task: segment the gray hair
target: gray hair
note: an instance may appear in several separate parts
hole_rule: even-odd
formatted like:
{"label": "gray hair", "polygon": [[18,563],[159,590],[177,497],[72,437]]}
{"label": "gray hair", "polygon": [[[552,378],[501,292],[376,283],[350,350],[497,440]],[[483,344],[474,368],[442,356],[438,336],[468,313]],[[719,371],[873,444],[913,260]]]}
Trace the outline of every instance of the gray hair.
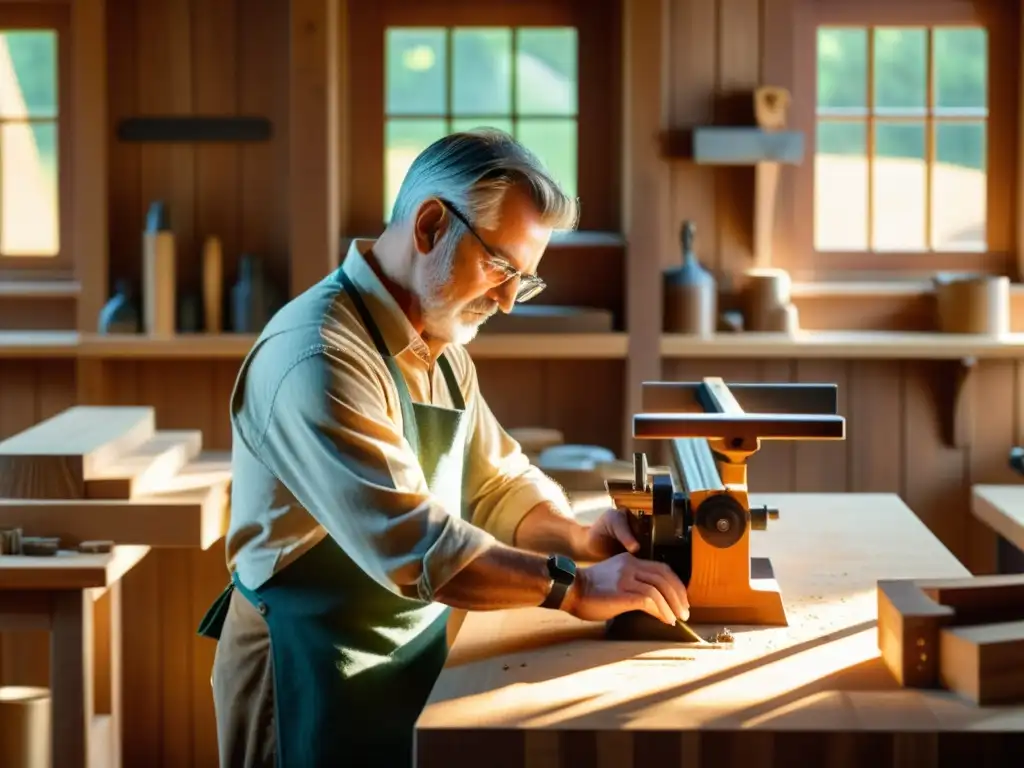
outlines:
{"label": "gray hair", "polygon": [[[567,195],[550,175],[537,156],[506,132],[490,128],[454,133],[437,140],[416,157],[403,180],[393,208],[391,220],[398,224],[410,219],[421,204],[432,197],[440,198],[451,204],[471,222],[483,228],[492,229],[498,225],[500,206],[509,188],[520,184],[528,191],[544,223],[555,230],[572,230],[578,223],[578,201]],[[449,224],[453,241],[466,233],[456,219]]]}

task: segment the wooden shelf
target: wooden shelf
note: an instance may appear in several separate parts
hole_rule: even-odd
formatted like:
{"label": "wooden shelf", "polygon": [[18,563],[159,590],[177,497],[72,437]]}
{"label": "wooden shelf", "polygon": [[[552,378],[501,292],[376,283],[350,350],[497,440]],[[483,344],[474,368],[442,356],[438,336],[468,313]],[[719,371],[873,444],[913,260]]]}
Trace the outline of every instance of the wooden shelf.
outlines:
{"label": "wooden shelf", "polygon": [[234,359],[241,360],[254,345],[258,336],[249,334],[183,334],[165,337],[125,334],[82,334],[79,348],[79,356],[84,358],[115,359]]}
{"label": "wooden shelf", "polygon": [[[669,333],[661,336],[661,356],[667,358],[765,359],[769,358],[832,359],[905,359],[962,362],[983,359],[1024,359],[1024,332],[997,338],[982,336],[920,332],[856,331],[804,331],[792,336],[779,333],[722,333],[706,338]],[[195,334],[162,338],[128,335],[103,335],[68,332],[0,332],[0,358],[165,359],[241,359],[253,345],[256,336],[225,334],[211,335]],[[482,333],[467,347],[475,359],[626,359],[628,340],[627,333],[563,334]]]}
{"label": "wooden shelf", "polygon": [[628,337],[627,333],[547,334],[488,334],[482,331],[467,348],[474,359],[625,359],[627,353]]}
{"label": "wooden shelf", "polygon": [[62,358],[72,358],[78,356],[79,334],[72,331],[0,331],[0,358],[43,358],[47,359]]}
{"label": "wooden shelf", "polygon": [[691,357],[702,358],[798,358],[951,360],[1006,358],[1024,358],[1024,334],[1012,334],[999,338],[981,336],[920,332],[822,331],[804,331],[791,336],[779,333],[724,333],[705,338],[674,334],[663,334],[661,341],[661,356],[669,358]]}
{"label": "wooden shelf", "polygon": [[77,281],[67,280],[28,280],[24,281],[10,280],[0,280],[0,298],[9,299],[77,299],[81,292],[81,286]]}
{"label": "wooden shelf", "polygon": [[[41,358],[70,357],[105,360],[127,359],[134,360],[144,359],[241,360],[257,340],[255,335],[219,334],[215,335],[187,334],[161,338],[127,334],[109,335],[38,331],[34,332],[0,332],[0,358]],[[627,335],[623,333],[571,334],[481,334],[467,347],[475,359],[625,359],[627,350]]]}
{"label": "wooden shelf", "polygon": [[798,164],[802,162],[804,154],[804,137],[801,131],[767,131],[755,126],[700,126],[692,128],[679,129],[664,132],[661,137],[662,154],[668,158],[689,160],[698,164],[721,166],[728,165],[753,166],[764,163]]}

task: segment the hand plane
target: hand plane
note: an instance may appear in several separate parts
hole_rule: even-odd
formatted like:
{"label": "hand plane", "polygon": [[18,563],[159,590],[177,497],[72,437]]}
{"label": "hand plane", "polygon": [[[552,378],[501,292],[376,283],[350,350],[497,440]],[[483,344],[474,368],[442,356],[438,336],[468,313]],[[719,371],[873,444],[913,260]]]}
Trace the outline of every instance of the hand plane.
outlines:
{"label": "hand plane", "polygon": [[[762,440],[845,440],[845,419],[837,414],[837,386],[830,384],[726,384],[719,378],[708,377],[699,382],[651,382],[642,384],[642,413],[633,416],[634,438],[670,440],[670,472],[649,473],[646,454],[635,453],[631,479],[606,479],[605,486],[616,508],[625,509],[632,531],[641,545],[637,556],[667,563],[687,586],[691,624],[788,625],[784,605],[768,559],[750,557],[750,532],[767,529],[768,519],[780,516],[777,510],[749,505],[746,462],[759,450]],[[679,640],[678,632],[644,613],[634,611],[615,618],[608,625],[609,636],[620,639]]]}

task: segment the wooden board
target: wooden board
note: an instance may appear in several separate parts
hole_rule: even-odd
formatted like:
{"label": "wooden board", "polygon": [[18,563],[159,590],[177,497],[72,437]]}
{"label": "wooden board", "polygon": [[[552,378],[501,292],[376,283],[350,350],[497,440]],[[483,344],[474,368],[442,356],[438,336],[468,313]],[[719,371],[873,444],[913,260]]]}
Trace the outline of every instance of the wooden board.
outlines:
{"label": "wooden board", "polygon": [[181,472],[164,481],[155,492],[130,499],[40,500],[0,499],[0,528],[20,527],[26,536],[59,536],[62,546],[70,546],[86,540],[109,540],[121,544],[135,544],[156,547],[196,547],[207,549],[222,538],[227,527],[231,472],[229,455],[219,453],[204,455],[184,467]]}
{"label": "wooden board", "polygon": [[1024,679],[1019,662],[1024,647],[1024,575],[1007,575],[948,580],[881,580],[878,585],[878,641],[884,663],[900,685],[912,688],[947,688],[977,704],[1024,704]]}
{"label": "wooden board", "polygon": [[166,484],[189,462],[196,458],[202,450],[202,432],[198,430],[158,431],[152,438],[119,457],[85,482],[86,497],[92,499],[130,499],[136,496],[154,492]]}
{"label": "wooden board", "polygon": [[11,437],[0,443],[0,498],[85,498],[85,481],[91,479],[124,452],[130,451],[151,438],[155,432],[155,410],[151,407],[114,407],[74,406]]}
{"label": "wooden board", "polygon": [[109,554],[82,554],[66,551],[47,557],[12,556],[0,555],[0,590],[75,590],[107,587],[118,581],[147,555],[151,548],[144,546],[118,546]]}
{"label": "wooden board", "polygon": [[[733,649],[605,641],[602,626],[541,609],[471,613],[464,621],[446,666],[417,725],[418,764],[421,768],[475,766],[482,761],[503,766],[706,766],[713,768],[809,765],[925,768],[939,765],[938,758],[991,747],[997,731],[1024,729],[1024,708],[982,709],[941,691],[901,690],[881,662],[877,645],[877,579],[960,578],[970,575],[894,494],[754,494],[751,502],[778,507],[780,518],[752,537],[752,555],[771,557],[791,626],[777,629],[730,627],[736,637]],[[589,498],[587,515],[598,514],[603,502]],[[695,627],[706,634],[715,628]]]}
{"label": "wooden board", "polygon": [[1019,549],[1024,550],[1024,485],[985,485],[980,484],[972,486],[972,499],[971,508],[974,516]]}

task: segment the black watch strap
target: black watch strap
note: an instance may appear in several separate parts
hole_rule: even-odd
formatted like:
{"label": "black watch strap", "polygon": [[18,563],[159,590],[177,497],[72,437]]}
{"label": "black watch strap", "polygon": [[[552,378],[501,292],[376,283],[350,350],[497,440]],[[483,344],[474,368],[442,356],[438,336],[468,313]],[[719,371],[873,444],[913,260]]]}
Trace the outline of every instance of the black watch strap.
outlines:
{"label": "black watch strap", "polygon": [[576,575],[576,564],[572,559],[562,555],[553,555],[548,558],[547,566],[549,574],[552,580],[551,588],[541,607],[552,609],[560,609],[564,601],[565,595],[574,582]]}

